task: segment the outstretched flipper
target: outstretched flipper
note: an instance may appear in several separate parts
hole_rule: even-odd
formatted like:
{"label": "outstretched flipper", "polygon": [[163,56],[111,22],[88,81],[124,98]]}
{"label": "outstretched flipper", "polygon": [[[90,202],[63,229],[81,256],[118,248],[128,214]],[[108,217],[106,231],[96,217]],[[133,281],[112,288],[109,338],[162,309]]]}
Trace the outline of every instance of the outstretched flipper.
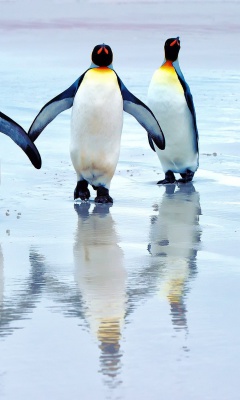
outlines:
{"label": "outstretched flipper", "polygon": [[36,169],[41,169],[41,158],[39,153],[36,147],[32,142],[27,134],[20,125],[1,112],[0,113],[0,131],[10,137],[26,154]]}
{"label": "outstretched flipper", "polygon": [[193,99],[189,86],[185,80],[179,65],[178,61],[177,59],[174,63],[173,61],[173,66],[177,74],[179,80],[181,84],[184,91],[184,95],[189,109],[192,115],[193,121],[193,125],[194,127],[196,140],[195,143],[196,148],[195,149],[197,153],[198,151],[198,132],[196,118],[196,114]]}
{"label": "outstretched flipper", "polygon": [[28,134],[31,140],[34,142],[44,129],[58,114],[71,107],[72,107],[75,95],[81,83],[84,76],[87,71],[85,71],[69,88],[48,102],[40,111],[34,120],[29,130]]}
{"label": "outstretched flipper", "polygon": [[136,97],[130,92],[128,90],[120,79],[116,73],[119,85],[123,99],[123,110],[130,114],[137,119],[137,120],[144,128],[147,131],[149,143],[152,149],[155,151],[152,140],[159,149],[164,150],[165,146],[165,140],[164,135],[160,126],[154,115],[150,109],[140,100]]}

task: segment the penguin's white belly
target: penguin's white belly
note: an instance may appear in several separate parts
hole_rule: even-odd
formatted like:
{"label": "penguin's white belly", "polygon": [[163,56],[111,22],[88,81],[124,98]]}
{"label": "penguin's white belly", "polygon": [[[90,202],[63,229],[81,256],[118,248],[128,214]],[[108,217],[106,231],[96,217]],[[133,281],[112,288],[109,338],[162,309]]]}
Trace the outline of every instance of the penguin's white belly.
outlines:
{"label": "penguin's white belly", "polygon": [[160,68],[154,74],[148,90],[148,105],[155,115],[164,133],[166,142],[165,150],[159,150],[156,146],[155,148],[163,168],[164,172],[170,170],[174,172],[184,172],[188,169],[196,171],[198,163],[198,155],[194,149],[194,128],[192,115],[186,102],[183,89],[179,81],[176,73],[174,69]]}
{"label": "penguin's white belly", "polygon": [[115,171],[119,156],[121,135],[123,122],[123,102],[116,76],[112,70],[109,79],[90,70],[86,75],[91,75],[85,77],[74,99],[71,124],[71,137],[70,152],[73,165],[78,175],[78,179],[84,179],[95,186],[102,185],[108,187]]}

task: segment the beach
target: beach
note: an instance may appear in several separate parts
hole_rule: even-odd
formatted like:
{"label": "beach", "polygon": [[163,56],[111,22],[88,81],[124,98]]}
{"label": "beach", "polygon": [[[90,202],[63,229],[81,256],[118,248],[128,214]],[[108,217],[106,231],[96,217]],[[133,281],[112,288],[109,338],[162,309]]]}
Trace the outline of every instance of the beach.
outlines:
{"label": "beach", "polygon": [[180,36],[181,44],[179,63],[193,95],[199,133],[199,167],[191,184],[164,187],[156,184],[164,175],[158,158],[149,146],[146,132],[133,117],[125,113],[119,160],[110,190],[114,205],[95,205],[93,189],[89,203],[74,202],[73,197],[76,179],[69,153],[71,110],[66,110],[47,126],[35,143],[42,157],[42,169],[36,170],[22,151],[5,134],[0,136],[1,177],[0,196],[0,398],[4,400],[81,399],[156,400],[160,398],[180,400],[239,400],[238,375],[240,354],[239,335],[240,318],[237,309],[240,280],[239,264],[240,170],[239,54],[237,47],[239,33],[239,2],[203,1],[64,1],[17,1],[0,1],[1,96],[0,110],[15,120],[27,131],[41,107],[72,84],[90,65],[92,48],[103,41],[112,47],[114,69],[128,89],[145,103],[152,74],[163,62],[163,48],[166,38]]}

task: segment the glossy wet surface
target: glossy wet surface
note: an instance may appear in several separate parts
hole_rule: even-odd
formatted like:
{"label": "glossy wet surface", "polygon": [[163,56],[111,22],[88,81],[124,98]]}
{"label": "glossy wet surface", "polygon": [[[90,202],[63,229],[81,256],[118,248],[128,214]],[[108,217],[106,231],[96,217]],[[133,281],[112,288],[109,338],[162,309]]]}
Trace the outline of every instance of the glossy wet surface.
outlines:
{"label": "glossy wet surface", "polygon": [[[192,89],[196,106],[200,136],[200,166],[192,184],[159,187],[155,184],[163,176],[157,157],[148,146],[146,134],[129,115],[125,117],[121,154],[110,192],[115,204],[111,206],[94,204],[95,192],[91,190],[91,202],[73,203],[75,176],[68,153],[70,111],[65,112],[54,121],[39,138],[36,143],[42,155],[43,166],[40,171],[34,170],[25,157],[9,139],[1,135],[0,256],[0,398],[4,400],[47,399],[126,399],[235,400],[239,398],[239,364],[240,354],[239,335],[240,319],[238,309],[240,280],[239,259],[240,174],[239,169],[239,90],[239,72],[235,69],[195,69],[188,65],[185,75]],[[49,62],[49,68],[37,69],[33,75],[30,66],[20,67],[16,76],[12,65],[5,57],[1,70],[1,89],[4,97],[1,110],[14,118],[27,129],[38,110],[43,104],[73,82],[85,70],[73,67],[69,69],[63,66],[58,70]],[[144,100],[152,69],[144,66],[132,75],[124,65],[119,71],[115,63],[115,68],[126,85],[135,95]]]}
{"label": "glossy wet surface", "polygon": [[[14,400],[17,391],[19,399],[30,398],[38,391],[37,397],[76,398],[144,398],[151,387],[151,398],[157,399],[159,395],[194,398],[226,398],[230,392],[237,398],[235,390],[238,373],[239,353],[237,304],[239,284],[238,224],[235,218],[239,206],[223,190],[217,195],[221,204],[221,217],[218,216],[216,200],[210,200],[203,181],[190,184],[165,190],[151,185],[144,184],[154,195],[153,199],[149,194],[124,205],[124,198],[111,207],[105,205],[79,204],[63,201],[53,206],[48,201],[41,208],[41,215],[36,215],[38,207],[29,214],[25,208],[20,217],[11,207],[9,216],[2,216],[1,277],[1,397]],[[134,183],[137,192],[139,184]]]}

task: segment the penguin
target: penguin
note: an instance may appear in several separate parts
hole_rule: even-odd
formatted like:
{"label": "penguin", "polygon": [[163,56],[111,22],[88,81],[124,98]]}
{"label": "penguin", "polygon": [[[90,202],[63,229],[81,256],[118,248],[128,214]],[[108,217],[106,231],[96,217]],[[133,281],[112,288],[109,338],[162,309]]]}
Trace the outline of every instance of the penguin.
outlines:
{"label": "penguin", "polygon": [[178,57],[180,49],[180,39],[177,37],[167,39],[164,46],[165,54],[165,58],[163,64],[154,73],[150,82],[147,95],[147,104],[154,114],[161,125],[166,139],[166,146],[164,150],[160,152],[153,142],[153,144],[165,174],[165,179],[159,181],[157,184],[173,184],[176,180],[174,173],[178,173],[182,176],[177,182],[184,183],[192,181],[194,175],[199,165],[198,132],[196,118],[196,114],[192,95],[179,66]]}
{"label": "penguin", "polygon": [[6,115],[0,111],[0,132],[8,136],[23,150],[30,160],[33,165],[36,169],[41,169],[41,158],[39,153],[36,147],[22,127]]}
{"label": "penguin", "polygon": [[79,199],[86,201],[90,198],[89,183],[97,193],[95,203],[114,203],[109,194],[110,183],[116,168],[119,157],[121,136],[123,124],[123,110],[132,115],[147,130],[149,143],[153,150],[158,149],[164,149],[165,145],[164,135],[159,124],[151,110],[128,90],[112,67],[113,53],[111,47],[103,43],[95,46],[92,52],[92,62],[89,68],[66,90],[47,103],[40,111],[33,122],[29,130],[29,137],[34,142],[46,126],[61,112],[72,106],[71,125],[70,156],[77,175],[77,183],[74,193],[74,200]]}

